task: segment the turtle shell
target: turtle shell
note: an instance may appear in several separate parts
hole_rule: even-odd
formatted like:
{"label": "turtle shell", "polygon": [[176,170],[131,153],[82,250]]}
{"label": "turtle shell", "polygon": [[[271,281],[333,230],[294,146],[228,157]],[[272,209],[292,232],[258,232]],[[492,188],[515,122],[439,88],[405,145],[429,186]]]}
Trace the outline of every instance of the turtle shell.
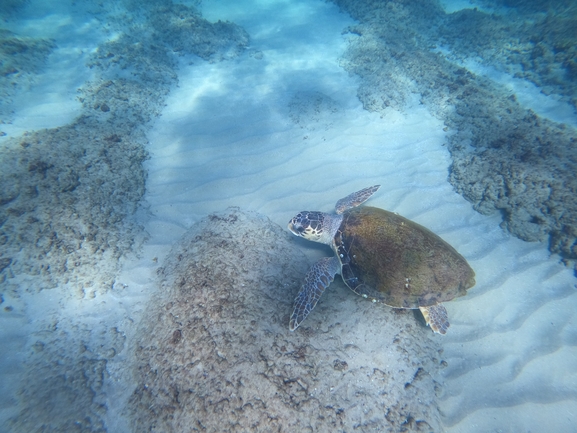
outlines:
{"label": "turtle shell", "polygon": [[475,285],[474,272],[463,257],[452,247],[438,236],[422,226],[396,214],[381,209],[370,207],[353,208],[344,213],[342,222],[335,236],[333,248],[341,262],[341,274],[345,283],[356,293],[395,308],[415,308],[433,305],[464,295],[467,289]]}

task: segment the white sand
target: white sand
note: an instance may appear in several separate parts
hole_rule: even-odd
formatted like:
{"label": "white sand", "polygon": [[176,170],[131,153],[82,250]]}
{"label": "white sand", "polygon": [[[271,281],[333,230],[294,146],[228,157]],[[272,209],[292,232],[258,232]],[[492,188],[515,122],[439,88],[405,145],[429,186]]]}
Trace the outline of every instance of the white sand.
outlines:
{"label": "white sand", "polygon": [[[448,367],[444,370],[441,406],[449,432],[572,431],[577,420],[576,278],[554,257],[549,257],[546,244],[528,244],[510,236],[499,227],[500,218],[481,216],[446,182],[450,156],[444,146],[443,125],[417,104],[403,113],[391,112],[384,118],[363,110],[356,97],[356,80],[338,66],[338,57],[346,46],[340,30],[353,22],[333,5],[319,1],[274,1],[242,0],[234,8],[215,1],[204,1],[203,12],[210,20],[230,20],[244,27],[252,37],[251,49],[263,53],[262,60],[247,55],[232,61],[210,64],[194,58],[183,58],[178,87],[171,93],[165,110],[149,135],[151,159],[145,164],[149,172],[146,198],[151,214],[140,216],[151,236],[139,261],[127,262],[114,290],[99,299],[67,302],[63,290],[51,290],[52,302],[43,308],[43,296],[23,299],[27,306],[17,323],[27,323],[26,333],[37,331],[59,313],[62,323],[85,323],[99,330],[114,324],[130,337],[145,300],[154,286],[154,271],[170,247],[189,226],[208,213],[234,206],[261,212],[283,227],[294,212],[305,209],[330,211],[337,199],[357,189],[379,183],[383,186],[369,204],[395,211],[437,232],[469,260],[477,274],[477,285],[466,296],[446,305],[453,325],[443,339]],[[126,350],[108,364],[113,374],[107,385],[111,402],[107,422],[110,431],[123,431],[126,427],[118,414],[131,390],[122,382],[130,378],[122,368],[130,354]],[[314,106],[319,96],[318,91],[334,101],[310,119],[294,124],[289,117],[291,101],[306,110]],[[0,337],[3,347],[23,348],[24,328],[6,325]],[[328,249],[311,245],[307,253],[312,257],[328,254]],[[76,78],[61,81],[68,91],[75,92]],[[2,375],[2,381],[14,389],[14,375]],[[2,365],[12,365],[19,354],[2,358]],[[60,112],[70,112],[66,101],[59,100]],[[20,111],[18,122],[27,122],[28,111]],[[5,414],[16,409],[7,407],[9,399],[3,399]]]}

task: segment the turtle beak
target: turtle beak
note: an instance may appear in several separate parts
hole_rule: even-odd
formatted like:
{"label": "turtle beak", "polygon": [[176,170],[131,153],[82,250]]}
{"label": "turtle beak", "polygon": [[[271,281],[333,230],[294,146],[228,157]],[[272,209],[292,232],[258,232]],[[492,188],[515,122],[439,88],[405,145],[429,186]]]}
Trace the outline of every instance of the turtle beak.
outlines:
{"label": "turtle beak", "polygon": [[288,229],[295,235],[300,236],[300,234],[293,223],[294,219],[290,221],[289,221],[288,225]]}
{"label": "turtle beak", "polygon": [[294,235],[298,236],[302,236],[305,231],[306,231],[304,226],[303,226],[301,213],[297,215],[290,220],[288,224],[288,228]]}

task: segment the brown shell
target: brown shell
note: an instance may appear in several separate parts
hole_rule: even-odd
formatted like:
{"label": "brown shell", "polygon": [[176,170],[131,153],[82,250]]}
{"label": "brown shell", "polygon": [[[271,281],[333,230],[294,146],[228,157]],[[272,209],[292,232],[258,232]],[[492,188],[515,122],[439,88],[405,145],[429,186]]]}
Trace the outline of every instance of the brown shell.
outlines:
{"label": "brown shell", "polygon": [[438,236],[422,226],[396,214],[381,209],[370,207],[361,207],[352,209],[344,213],[342,222],[334,240],[334,249],[341,262],[343,279],[348,286],[358,294],[397,308],[415,308],[437,304],[465,294],[466,290],[475,285],[474,272],[463,257],[452,247]]}

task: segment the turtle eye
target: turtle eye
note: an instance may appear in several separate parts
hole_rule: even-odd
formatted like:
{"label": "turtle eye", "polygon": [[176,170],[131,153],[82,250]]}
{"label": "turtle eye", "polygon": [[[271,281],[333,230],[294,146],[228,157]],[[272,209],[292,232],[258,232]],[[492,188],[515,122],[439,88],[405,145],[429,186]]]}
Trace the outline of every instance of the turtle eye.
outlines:
{"label": "turtle eye", "polygon": [[305,232],[305,228],[302,226],[300,225],[296,227],[296,230],[300,233],[301,233]]}

